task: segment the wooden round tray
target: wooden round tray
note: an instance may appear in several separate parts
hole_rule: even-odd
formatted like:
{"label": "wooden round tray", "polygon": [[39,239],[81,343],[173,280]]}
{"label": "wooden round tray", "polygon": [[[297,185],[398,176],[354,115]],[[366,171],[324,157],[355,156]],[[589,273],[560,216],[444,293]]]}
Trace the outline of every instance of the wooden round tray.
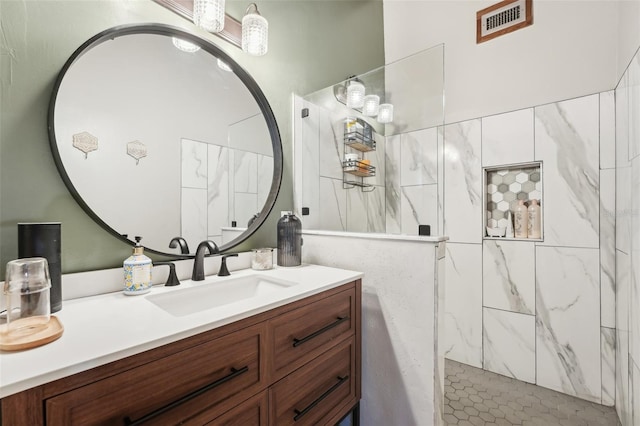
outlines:
{"label": "wooden round tray", "polygon": [[[0,350],[7,351],[15,351],[28,349],[40,346],[55,341],[63,334],[64,328],[56,316],[51,315],[48,324],[39,330],[29,334],[17,333],[10,333],[6,331],[6,329],[0,332]],[[24,321],[27,322],[28,318]]]}

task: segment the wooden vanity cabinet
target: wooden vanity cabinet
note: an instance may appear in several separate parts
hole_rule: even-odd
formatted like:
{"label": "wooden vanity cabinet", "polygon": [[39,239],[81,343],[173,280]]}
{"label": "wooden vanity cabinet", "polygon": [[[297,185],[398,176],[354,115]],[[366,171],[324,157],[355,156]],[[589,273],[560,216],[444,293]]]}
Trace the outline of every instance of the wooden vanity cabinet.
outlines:
{"label": "wooden vanity cabinet", "polygon": [[45,424],[49,426],[66,425],[231,425],[333,425],[354,408],[360,397],[360,344],[361,284],[359,280],[222,327],[9,396],[1,400],[2,424],[9,426]]}

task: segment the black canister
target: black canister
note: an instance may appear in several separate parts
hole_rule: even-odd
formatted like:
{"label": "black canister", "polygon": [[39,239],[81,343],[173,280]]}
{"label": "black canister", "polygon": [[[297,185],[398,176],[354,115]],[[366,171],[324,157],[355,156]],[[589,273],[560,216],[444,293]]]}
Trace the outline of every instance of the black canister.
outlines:
{"label": "black canister", "polygon": [[281,217],[278,222],[277,227],[277,265],[287,267],[297,266],[301,265],[302,249],[301,221],[290,211],[281,212]]}
{"label": "black canister", "polygon": [[47,259],[51,282],[50,295],[50,301],[51,313],[61,310],[62,306],[61,273],[61,223],[57,222],[48,222],[44,223],[18,223],[18,258],[43,257]]}

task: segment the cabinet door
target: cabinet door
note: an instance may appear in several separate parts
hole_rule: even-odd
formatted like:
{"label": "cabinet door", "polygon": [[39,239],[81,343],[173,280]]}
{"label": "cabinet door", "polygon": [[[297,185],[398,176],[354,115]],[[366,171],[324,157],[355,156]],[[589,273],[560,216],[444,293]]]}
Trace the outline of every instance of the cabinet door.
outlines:
{"label": "cabinet door", "polygon": [[355,363],[356,351],[355,339],[353,337],[344,341],[308,364],[282,379],[270,388],[270,424],[279,426],[296,425],[308,425],[325,424],[328,419],[344,414],[357,402],[356,391],[356,367]]}
{"label": "cabinet door", "polygon": [[298,368],[346,337],[355,333],[356,325],[356,290],[354,286],[347,290],[281,315],[269,322],[274,353],[271,371],[273,381],[277,380]]}
{"label": "cabinet door", "polygon": [[218,410],[220,414],[267,386],[263,357],[265,325],[259,324],[141,366],[46,400],[45,406],[47,425],[121,425],[144,423],[144,425],[164,425],[177,424],[204,410]]}

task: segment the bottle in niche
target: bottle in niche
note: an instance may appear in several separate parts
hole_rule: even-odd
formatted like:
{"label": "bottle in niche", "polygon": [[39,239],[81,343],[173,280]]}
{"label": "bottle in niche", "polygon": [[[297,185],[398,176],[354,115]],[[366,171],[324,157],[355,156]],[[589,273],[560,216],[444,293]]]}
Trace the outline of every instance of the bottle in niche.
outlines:
{"label": "bottle in niche", "polygon": [[287,267],[297,266],[301,265],[302,236],[301,235],[301,221],[290,211],[283,211],[277,225],[277,265]]}
{"label": "bottle in niche", "polygon": [[505,236],[508,238],[513,238],[514,236],[513,222],[511,212],[512,211],[508,210],[507,215],[507,221],[506,232]]}
{"label": "bottle in niche", "polygon": [[132,255],[123,262],[124,274],[124,294],[129,295],[136,295],[148,293],[152,287],[151,276],[152,260],[144,254],[144,248],[140,244],[141,237],[135,236],[136,243]]}
{"label": "bottle in niche", "polygon": [[541,209],[536,199],[531,200],[531,204],[528,208],[528,238],[541,239]]}
{"label": "bottle in niche", "polygon": [[519,200],[518,204],[514,211],[514,228],[515,238],[527,238],[528,234],[528,211],[525,205],[523,200]]}

